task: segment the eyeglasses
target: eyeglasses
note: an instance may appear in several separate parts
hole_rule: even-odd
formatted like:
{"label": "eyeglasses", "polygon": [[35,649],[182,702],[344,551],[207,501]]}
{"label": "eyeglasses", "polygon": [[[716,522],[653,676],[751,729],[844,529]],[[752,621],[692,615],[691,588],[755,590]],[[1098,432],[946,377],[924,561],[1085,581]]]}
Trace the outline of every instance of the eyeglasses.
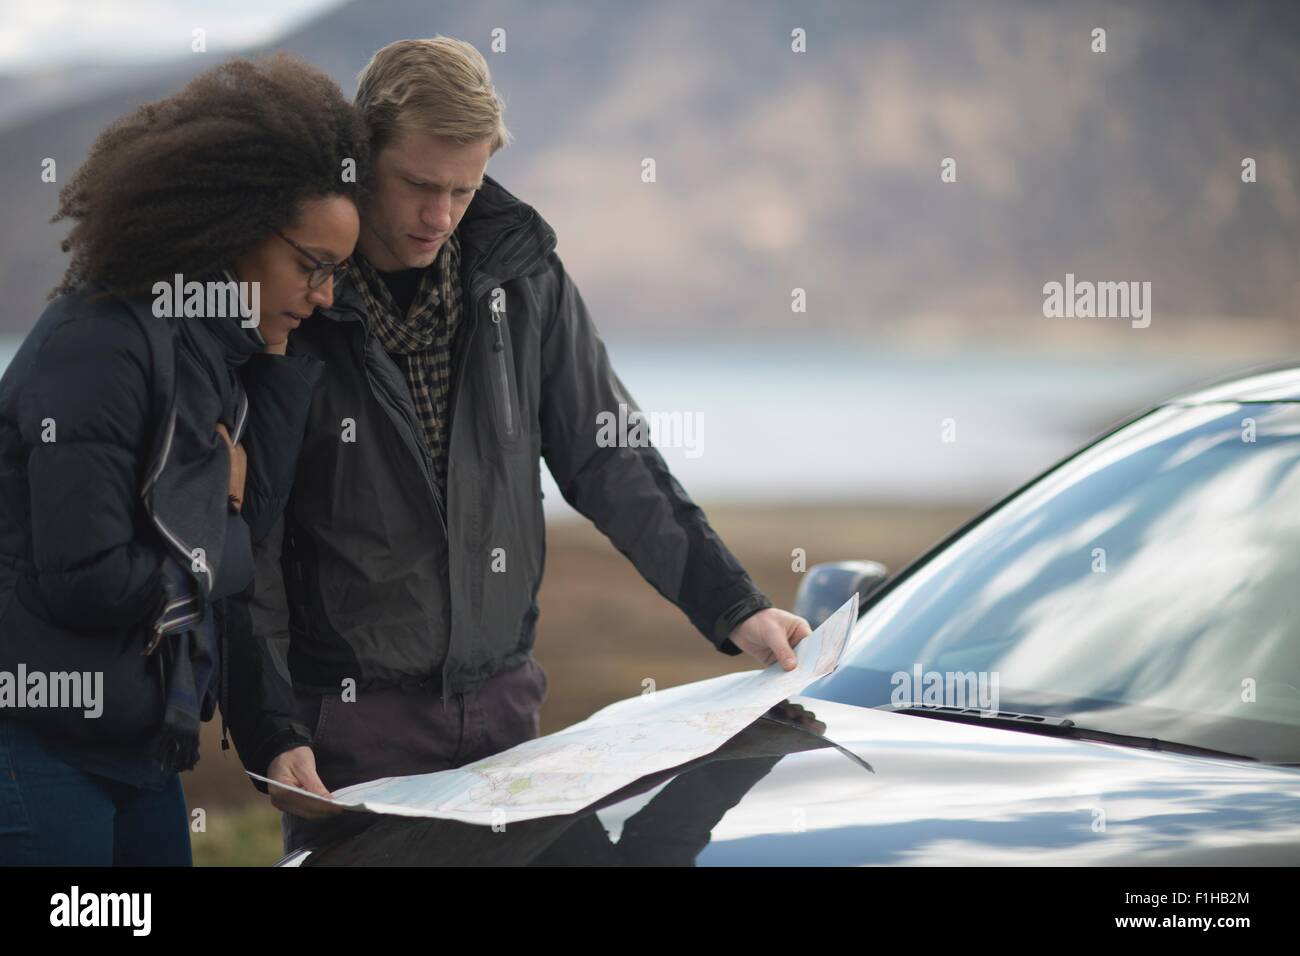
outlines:
{"label": "eyeglasses", "polygon": [[345,274],[349,265],[347,260],[337,263],[318,259],[296,242],[285,235],[279,230],[275,228],[274,233],[281,238],[310,261],[314,267],[308,278],[309,288],[314,289],[319,287],[328,279],[332,277],[336,279]]}

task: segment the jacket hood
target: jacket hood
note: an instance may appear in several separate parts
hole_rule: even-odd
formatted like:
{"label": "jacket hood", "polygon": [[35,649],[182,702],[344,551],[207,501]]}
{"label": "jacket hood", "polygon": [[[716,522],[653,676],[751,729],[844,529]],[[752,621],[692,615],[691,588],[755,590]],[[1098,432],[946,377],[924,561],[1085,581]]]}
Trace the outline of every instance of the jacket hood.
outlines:
{"label": "jacket hood", "polygon": [[471,271],[478,267],[501,281],[529,273],[554,250],[557,240],[555,232],[533,207],[521,201],[490,176],[485,176],[483,185],[471,203],[458,228],[462,244],[462,257]]}

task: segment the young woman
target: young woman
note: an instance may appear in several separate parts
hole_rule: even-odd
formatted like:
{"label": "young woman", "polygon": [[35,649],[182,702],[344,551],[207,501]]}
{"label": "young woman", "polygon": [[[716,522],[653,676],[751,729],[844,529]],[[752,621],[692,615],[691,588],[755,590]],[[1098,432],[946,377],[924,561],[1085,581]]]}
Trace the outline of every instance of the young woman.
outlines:
{"label": "young woman", "polygon": [[246,764],[256,768],[302,741],[290,713],[269,713],[256,684],[273,661],[226,620],[226,599],[252,586],[252,542],[267,533],[287,498],[319,361],[287,351],[288,332],[332,301],[333,282],[358,240],[357,183],[367,172],[368,150],[365,126],[330,78],[300,61],[281,55],[258,61],[234,60],[195,78],[180,94],[142,107],[105,130],[62,195],[58,218],[73,224],[64,248],[72,258],[63,282],[0,380],[0,865],[190,864],[189,819],[178,773],[197,761],[199,725],[220,701]]}

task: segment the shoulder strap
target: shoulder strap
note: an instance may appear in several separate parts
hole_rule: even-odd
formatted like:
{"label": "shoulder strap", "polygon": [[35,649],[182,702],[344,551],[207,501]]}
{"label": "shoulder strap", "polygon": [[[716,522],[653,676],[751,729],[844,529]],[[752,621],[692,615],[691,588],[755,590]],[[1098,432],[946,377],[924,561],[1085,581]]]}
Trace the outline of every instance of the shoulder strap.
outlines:
{"label": "shoulder strap", "polygon": [[132,313],[144,333],[150,348],[154,419],[152,433],[153,437],[149,459],[151,465],[158,460],[168,433],[168,424],[175,402],[175,373],[176,331],[174,318],[155,316],[144,298],[117,298]]}

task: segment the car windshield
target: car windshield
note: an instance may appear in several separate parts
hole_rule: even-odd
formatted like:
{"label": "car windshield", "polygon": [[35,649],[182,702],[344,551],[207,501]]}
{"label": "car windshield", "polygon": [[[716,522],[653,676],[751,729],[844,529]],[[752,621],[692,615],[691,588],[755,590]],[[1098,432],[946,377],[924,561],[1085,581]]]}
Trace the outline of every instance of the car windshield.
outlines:
{"label": "car windshield", "polygon": [[873,707],[923,700],[926,687],[949,691],[932,703],[964,705],[948,696],[967,688],[965,706],[977,706],[978,680],[996,692],[998,709],[1072,718],[1079,725],[1109,732],[1158,738],[1282,763],[1300,762],[1300,406],[1295,403],[1218,403],[1165,406],[1119,430],[1043,477],[984,517],[958,539],[902,574],[860,619],[837,671],[808,688],[807,696]]}

